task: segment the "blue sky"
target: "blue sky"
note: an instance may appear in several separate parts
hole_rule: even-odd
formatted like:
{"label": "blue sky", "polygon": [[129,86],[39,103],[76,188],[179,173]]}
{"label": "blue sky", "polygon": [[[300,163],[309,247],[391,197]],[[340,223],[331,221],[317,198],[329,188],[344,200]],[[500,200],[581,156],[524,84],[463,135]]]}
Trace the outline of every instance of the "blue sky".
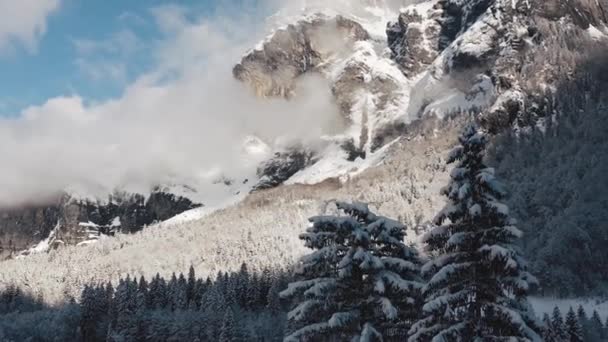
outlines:
{"label": "blue sky", "polygon": [[[156,46],[163,37],[163,29],[159,26],[157,9],[179,6],[190,20],[211,17],[217,13],[219,7],[224,8],[228,3],[233,8],[246,7],[253,8],[254,0],[231,0],[227,1],[189,0],[172,1],[150,0],[22,0],[26,2],[58,2],[43,18],[38,18],[46,27],[33,44],[33,48],[17,38],[0,50],[0,116],[15,116],[29,106],[43,104],[47,99],[59,96],[79,95],[87,101],[100,101],[120,96],[124,89],[140,75],[153,68],[157,61]],[[12,0],[0,0],[0,9],[9,5],[17,3]]]}

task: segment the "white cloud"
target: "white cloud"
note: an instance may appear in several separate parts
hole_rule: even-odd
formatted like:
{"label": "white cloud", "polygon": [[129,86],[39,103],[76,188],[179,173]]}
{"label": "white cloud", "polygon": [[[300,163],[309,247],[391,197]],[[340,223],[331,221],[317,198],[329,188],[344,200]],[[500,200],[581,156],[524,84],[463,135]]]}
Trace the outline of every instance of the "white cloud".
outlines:
{"label": "white cloud", "polygon": [[143,17],[135,13],[129,11],[125,11],[118,16],[117,19],[118,20],[122,22],[127,23],[131,25],[143,25],[147,22],[146,21]]}
{"label": "white cloud", "polygon": [[31,53],[36,51],[38,41],[46,32],[48,16],[57,10],[60,5],[60,0],[0,0],[0,52],[4,52],[21,46]]}
{"label": "white cloud", "polygon": [[101,61],[95,62],[91,62],[84,58],[76,58],[75,65],[77,66],[81,73],[91,80],[96,82],[109,80],[110,81],[122,84],[127,81],[127,67],[125,63],[117,61],[118,62]]}
{"label": "white cloud", "polygon": [[[248,134],[256,134],[271,143],[291,139],[315,139],[332,128],[337,113],[328,84],[319,78],[302,79],[301,95],[291,103],[281,100],[260,101],[243,85],[232,78],[231,69],[243,53],[264,35],[254,18],[217,18],[201,20],[175,19],[175,8],[157,16],[160,25],[165,25],[167,37],[157,47],[158,66],[129,85],[120,98],[97,103],[89,103],[77,95],[54,98],[39,106],[33,106],[23,111],[20,118],[0,120],[0,157],[5,167],[0,168],[0,206],[43,198],[67,187],[100,196],[117,187],[123,187],[135,191],[145,191],[155,184],[179,182],[196,185],[205,183],[211,170],[222,170],[230,177],[246,177],[255,171],[256,160],[243,159],[241,142]],[[114,49],[110,45],[81,44],[82,53]]]}
{"label": "white cloud", "polygon": [[76,51],[79,55],[106,54],[112,54],[129,55],[143,48],[143,44],[134,32],[126,28],[111,35],[107,38],[102,40],[76,39],[73,41]]}
{"label": "white cloud", "polygon": [[123,29],[102,40],[80,39],[74,39],[72,42],[76,51],[76,57],[74,63],[82,75],[95,82],[109,81],[114,83],[125,84],[127,81],[127,72],[129,60],[133,59],[135,55],[143,50],[145,45],[135,33],[128,29]]}

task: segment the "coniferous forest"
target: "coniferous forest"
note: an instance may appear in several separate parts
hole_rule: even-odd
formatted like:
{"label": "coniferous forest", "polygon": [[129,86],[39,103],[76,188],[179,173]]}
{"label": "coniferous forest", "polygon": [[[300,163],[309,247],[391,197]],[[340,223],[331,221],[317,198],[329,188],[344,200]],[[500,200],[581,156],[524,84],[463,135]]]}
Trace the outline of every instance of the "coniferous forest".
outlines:
{"label": "coniferous forest", "polygon": [[238,272],[220,272],[214,276],[199,277],[191,266],[187,274],[174,274],[168,279],[157,275],[151,279],[127,276],[116,283],[86,284],[79,298],[67,298],[61,306],[46,307],[42,296],[30,296],[25,289],[9,286],[0,295],[0,341],[360,341],[608,341],[608,322],[603,322],[598,312],[586,312],[581,306],[562,313],[558,307],[541,318],[534,313],[526,298],[539,283],[529,270],[516,241],[523,235],[502,200],[507,190],[496,178],[493,169],[484,163],[487,136],[474,126],[468,126],[458,140],[460,144],[449,154],[447,164],[455,164],[449,184],[441,190],[447,200],[444,209],[437,214],[433,228],[424,236],[422,251],[405,243],[406,227],[397,221],[374,214],[366,204],[336,202],[337,215],[313,217],[300,239],[312,251],[289,269],[252,270],[245,262]]}

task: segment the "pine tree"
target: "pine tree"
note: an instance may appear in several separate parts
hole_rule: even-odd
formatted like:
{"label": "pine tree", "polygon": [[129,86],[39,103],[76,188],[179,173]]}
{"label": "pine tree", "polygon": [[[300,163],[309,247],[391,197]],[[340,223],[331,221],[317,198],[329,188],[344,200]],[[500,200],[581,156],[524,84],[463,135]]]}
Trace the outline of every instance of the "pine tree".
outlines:
{"label": "pine tree", "polygon": [[147,294],[146,302],[148,310],[153,310],[158,309],[158,304],[160,295],[159,292],[159,285],[160,277],[158,273],[157,275],[152,278],[149,284],[148,289],[148,296]]}
{"label": "pine tree", "polygon": [[586,312],[582,305],[579,305],[577,311],[577,317],[580,323],[584,325],[588,319]]}
{"label": "pine tree", "polygon": [[342,340],[381,340],[383,335],[406,336],[407,328],[401,328],[400,323],[410,323],[414,314],[417,295],[421,285],[418,281],[418,256],[416,251],[404,244],[405,227],[397,222],[371,213],[365,204],[336,203],[345,216],[324,216],[311,218],[312,227],[299,237],[305,241],[306,246],[316,251],[302,258],[298,270],[302,280],[291,283],[281,296],[287,298],[296,298],[301,301],[287,316],[299,328],[286,338],[287,341],[316,340],[320,338]]}
{"label": "pine tree", "polygon": [[116,325],[117,312],[115,298],[114,300],[114,295],[115,291],[111,282],[108,282],[106,286],[106,298],[108,305],[107,316],[108,314],[108,325]]}
{"label": "pine tree", "polygon": [[196,291],[196,283],[197,281],[194,268],[192,264],[189,269],[187,283],[187,299],[188,305],[190,308],[191,304],[195,307],[196,307],[196,297],[195,299]]}
{"label": "pine tree", "polygon": [[186,279],[181,272],[179,278],[177,282],[174,294],[174,306],[175,310],[188,310],[188,294],[187,296],[188,288],[188,284]]}
{"label": "pine tree", "polygon": [[80,302],[81,312],[81,320],[80,325],[83,338],[86,341],[97,341],[96,321],[99,319],[99,309],[95,291],[95,289],[87,285],[83,289]]}
{"label": "pine tree", "polygon": [[202,297],[201,304],[201,308],[208,318],[207,322],[207,333],[211,336],[217,336],[217,331],[221,326],[225,314],[228,306],[223,294],[219,289],[218,282],[209,288]]}
{"label": "pine tree", "polygon": [[543,316],[543,330],[542,337],[544,342],[559,342],[559,341],[556,335],[550,318],[548,314],[546,312]]}
{"label": "pine tree", "polygon": [[567,341],[568,337],[568,335],[566,329],[561,312],[557,306],[556,306],[553,311],[552,316],[552,321],[551,319],[552,326],[554,333],[555,336],[558,341]]}
{"label": "pine tree", "polygon": [[164,278],[159,278],[158,287],[157,298],[156,296],[157,304],[157,308],[162,309],[170,309],[170,298],[169,287],[167,283]]}
{"label": "pine tree", "polygon": [[260,287],[259,285],[261,295],[264,297],[262,302],[259,304],[265,306],[269,303],[266,300],[268,299],[267,296],[268,293],[275,280],[275,277],[273,277],[272,273],[268,267],[264,268],[260,277]]}
{"label": "pine tree", "polygon": [[604,327],[602,323],[598,312],[594,310],[591,318],[589,319],[587,327],[584,328],[585,341],[593,342],[606,340],[608,336],[606,336],[604,331]]}
{"label": "pine tree", "polygon": [[120,280],[115,292],[115,297],[117,316],[115,330],[117,334],[128,340],[134,340],[137,332],[137,320],[135,315],[137,308],[137,288],[128,275],[126,280]]}
{"label": "pine tree", "polygon": [[254,273],[250,278],[245,289],[245,301],[244,303],[246,308],[250,309],[254,309],[260,305],[262,296],[259,279],[257,273]]}
{"label": "pine tree", "polygon": [[[136,324],[135,341],[146,341],[146,335],[145,333],[146,329],[146,324],[145,320],[146,316],[146,300],[147,294],[146,287],[146,283],[144,282],[142,287],[142,282],[140,279],[138,291],[136,293]],[[143,275],[142,278],[143,281]]]}
{"label": "pine tree", "polygon": [[177,277],[175,273],[172,273],[172,278],[168,281],[167,286],[167,297],[168,307],[173,311],[177,310],[177,304],[178,300],[177,299],[178,296],[177,291],[178,291],[177,286],[178,288],[177,281]]}
{"label": "pine tree", "polygon": [[240,306],[244,308],[253,307],[249,305],[248,297],[248,293],[250,286],[250,274],[246,263],[242,263],[238,275],[236,279],[236,293],[237,301]]}
{"label": "pine tree", "polygon": [[515,244],[523,233],[514,226],[515,221],[509,217],[509,209],[499,201],[506,195],[503,186],[495,180],[494,170],[485,165],[483,161],[487,142],[486,134],[469,125],[459,139],[460,145],[451,152],[447,164],[458,163],[451,173],[451,182],[441,191],[448,199],[448,203],[433,221],[437,226],[423,237],[427,252],[435,257],[421,269],[429,279],[424,289],[425,303],[423,309],[423,318],[412,327],[410,341],[451,340],[473,341],[480,338],[485,340],[514,338],[540,341],[539,328],[526,297],[530,289],[537,281],[527,270],[527,266]]}
{"label": "pine tree", "polygon": [[279,313],[282,309],[280,298],[280,285],[278,281],[273,281],[267,295],[267,309],[273,314]]}
{"label": "pine tree", "polygon": [[583,342],[583,332],[580,320],[579,319],[571,306],[566,316],[565,327],[566,325],[566,332],[568,336],[568,341],[573,342]]}
{"label": "pine tree", "polygon": [[224,317],[221,329],[220,334],[219,342],[238,342],[243,341],[241,333],[234,316],[233,309],[228,309]]}

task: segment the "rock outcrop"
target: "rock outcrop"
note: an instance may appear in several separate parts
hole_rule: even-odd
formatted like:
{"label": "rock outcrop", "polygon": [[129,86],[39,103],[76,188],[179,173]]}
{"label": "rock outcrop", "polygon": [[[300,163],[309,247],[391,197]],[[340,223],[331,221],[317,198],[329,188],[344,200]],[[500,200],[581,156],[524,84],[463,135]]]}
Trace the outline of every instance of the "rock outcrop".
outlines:
{"label": "rock outcrop", "polygon": [[[346,131],[332,138],[333,143],[344,148],[350,161],[363,158],[379,149],[388,141],[378,135],[396,122],[402,120],[409,100],[409,82],[386,52],[386,41],[378,41],[372,38],[364,26],[353,19],[338,15],[333,17],[328,17],[322,14],[313,14],[284,29],[279,29],[255,49],[244,56],[242,60],[233,70],[234,77],[245,83],[260,97],[283,97],[289,99],[297,95],[297,82],[304,74],[315,73],[327,79],[340,114],[336,119]],[[290,169],[294,165],[290,163],[285,169]]]}
{"label": "rock outcrop", "polygon": [[256,191],[277,187],[290,178],[299,171],[314,163],[315,159],[314,153],[308,151],[302,147],[296,147],[287,151],[275,153],[274,157],[262,164],[258,169],[258,175],[260,180],[253,190]]}
{"label": "rock outcrop", "polygon": [[355,42],[369,39],[369,34],[360,24],[340,16],[329,18],[319,14],[309,20],[303,20],[284,29],[277,30],[266,42],[246,55],[240,63],[234,67],[233,72],[234,77],[252,87],[257,95],[261,97],[290,97],[294,95],[296,79],[303,74],[312,71],[320,71],[328,61],[351,49]]}

